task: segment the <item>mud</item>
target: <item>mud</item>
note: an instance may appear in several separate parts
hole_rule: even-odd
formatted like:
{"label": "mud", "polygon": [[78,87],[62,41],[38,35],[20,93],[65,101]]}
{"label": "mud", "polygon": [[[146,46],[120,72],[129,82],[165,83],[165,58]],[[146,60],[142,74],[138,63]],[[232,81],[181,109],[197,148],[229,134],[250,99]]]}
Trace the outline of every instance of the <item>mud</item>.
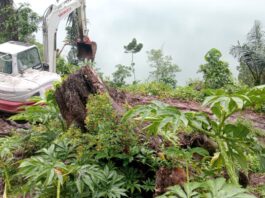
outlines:
{"label": "mud", "polygon": [[30,127],[31,126],[27,123],[19,123],[8,119],[11,115],[12,114],[3,113],[5,112],[0,112],[0,137],[8,136],[12,134],[12,131],[19,129],[29,129]]}
{"label": "mud", "polygon": [[[144,96],[138,95],[126,94],[126,96],[128,103],[132,106],[144,104],[147,104],[154,100],[159,100],[177,108],[184,111],[194,111],[198,112],[199,111],[204,112],[210,115],[212,115],[210,109],[208,108],[202,107],[201,104],[193,101],[182,101],[174,98],[170,98],[160,99],[158,97],[154,96]],[[235,121],[238,118],[242,118],[248,120],[252,122],[254,127],[265,130],[265,114],[259,113],[254,112],[250,110],[245,110],[245,111],[238,113],[237,113],[232,116],[231,117],[231,121]]]}
{"label": "mud", "polygon": [[249,184],[252,186],[258,186],[265,185],[265,173],[251,173],[248,175],[249,179]]}

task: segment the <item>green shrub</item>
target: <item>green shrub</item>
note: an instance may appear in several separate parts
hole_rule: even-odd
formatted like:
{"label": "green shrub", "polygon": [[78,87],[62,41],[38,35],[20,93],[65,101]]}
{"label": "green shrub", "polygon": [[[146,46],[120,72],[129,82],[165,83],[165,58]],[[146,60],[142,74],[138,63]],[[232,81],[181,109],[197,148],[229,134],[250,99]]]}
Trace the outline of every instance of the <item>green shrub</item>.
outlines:
{"label": "green shrub", "polygon": [[186,86],[184,87],[178,86],[175,88],[173,88],[169,85],[159,82],[161,83],[155,82],[150,82],[152,83],[147,83],[131,85],[123,87],[122,90],[135,94],[139,94],[152,96],[156,96],[162,99],[165,98],[174,98],[182,100],[187,100],[187,101],[191,100],[196,101],[203,101],[203,100],[205,96],[205,92],[203,91],[199,91],[194,88],[190,86]]}
{"label": "green shrub", "polygon": [[228,118],[237,112],[241,111],[245,108],[253,105],[265,98],[258,94],[260,90],[251,90],[244,95],[240,94],[227,94],[223,91],[216,92],[215,95],[207,97],[202,104],[209,107],[214,117],[210,117],[209,115],[199,112],[182,112],[177,109],[176,108],[160,102],[154,102],[150,104],[135,107],[127,112],[122,119],[126,120],[134,118],[137,120],[144,121],[146,124],[145,128],[149,134],[162,137],[167,140],[171,141],[174,146],[176,135],[180,126],[189,126],[202,133],[203,133],[216,143],[218,149],[211,161],[211,167],[221,170],[224,166],[226,169],[232,183],[234,184],[238,184],[238,180],[237,171],[239,168],[245,170],[249,169],[249,162],[246,156],[249,154],[255,154],[264,159],[264,149],[255,143],[256,134],[252,134],[252,131],[244,125],[240,123],[230,123]]}
{"label": "green shrub", "polygon": [[56,62],[56,70],[57,70],[56,72],[62,76],[63,76],[73,73],[79,69],[80,69],[80,66],[71,64],[72,63],[67,62],[64,58],[60,57],[59,57]]}
{"label": "green shrub", "polygon": [[195,182],[185,183],[183,187],[179,186],[180,185],[170,187],[168,191],[163,195],[156,198],[171,198],[176,197],[187,198],[196,197],[217,198],[255,198],[255,196],[248,193],[249,192],[245,189],[241,188],[236,185],[227,183],[225,179],[223,178],[216,178],[218,179],[214,179],[208,180],[204,182]]}
{"label": "green shrub", "polygon": [[198,91],[193,88],[189,86],[182,87],[178,86],[180,87],[176,87],[172,93],[171,91],[171,97],[173,97],[181,100],[190,101],[203,101],[204,97],[204,92],[202,91]]}
{"label": "green shrub", "polygon": [[216,89],[221,88],[229,84],[233,84],[232,75],[231,71],[229,70],[228,63],[221,60],[220,59],[222,55],[220,51],[214,48],[213,48],[207,52],[204,58],[205,58],[206,63],[201,65],[200,66],[199,72],[202,72],[205,83],[205,87],[208,88]]}
{"label": "green shrub", "polygon": [[123,87],[122,90],[135,94],[151,95],[154,96],[166,97],[168,93],[169,93],[174,89],[169,85],[165,84],[161,82],[152,82],[150,83],[143,83],[135,84]]}

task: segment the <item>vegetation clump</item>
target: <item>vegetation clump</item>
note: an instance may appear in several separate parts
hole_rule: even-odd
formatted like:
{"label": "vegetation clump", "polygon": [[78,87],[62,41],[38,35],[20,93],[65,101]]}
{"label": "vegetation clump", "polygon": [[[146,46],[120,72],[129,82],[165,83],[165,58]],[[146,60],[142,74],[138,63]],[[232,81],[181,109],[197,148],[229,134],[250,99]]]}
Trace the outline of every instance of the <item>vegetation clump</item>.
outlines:
{"label": "vegetation clump", "polygon": [[233,83],[232,79],[232,75],[228,67],[228,63],[225,62],[221,60],[220,59],[222,55],[220,51],[214,48],[207,52],[207,53],[204,58],[207,63],[200,66],[199,72],[202,72],[205,83],[205,86],[208,88],[217,89]]}

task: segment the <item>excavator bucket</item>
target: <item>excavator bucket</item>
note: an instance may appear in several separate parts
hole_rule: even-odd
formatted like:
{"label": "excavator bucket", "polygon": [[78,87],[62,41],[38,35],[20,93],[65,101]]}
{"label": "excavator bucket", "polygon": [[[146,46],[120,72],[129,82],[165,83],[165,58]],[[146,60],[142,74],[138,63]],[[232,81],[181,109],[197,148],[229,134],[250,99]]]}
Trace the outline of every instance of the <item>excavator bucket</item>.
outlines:
{"label": "excavator bucket", "polygon": [[93,62],[94,60],[97,48],[97,46],[96,42],[91,41],[87,36],[84,36],[83,41],[79,40],[77,42],[77,57],[82,60],[91,60]]}

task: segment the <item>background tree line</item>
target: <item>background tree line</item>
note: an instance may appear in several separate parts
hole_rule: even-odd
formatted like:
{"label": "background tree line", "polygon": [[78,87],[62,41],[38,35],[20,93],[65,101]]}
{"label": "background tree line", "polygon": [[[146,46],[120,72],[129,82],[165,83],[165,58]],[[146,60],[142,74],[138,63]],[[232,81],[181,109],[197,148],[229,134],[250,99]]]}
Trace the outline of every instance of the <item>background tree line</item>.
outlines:
{"label": "background tree line", "polygon": [[[247,33],[247,41],[242,44],[239,42],[231,47],[230,52],[231,55],[238,59],[239,65],[236,69],[239,71],[238,78],[239,82],[249,86],[253,86],[260,85],[265,83],[265,33],[262,29],[261,23],[259,21],[255,21],[253,26],[249,33]],[[213,48],[207,52],[204,58],[207,63],[200,65],[198,72],[203,74],[204,87],[211,88],[215,89],[230,85],[235,83],[231,72],[229,69],[229,64],[221,59],[222,53],[217,49]],[[146,53],[150,68],[155,68],[150,73],[148,80],[169,84],[175,87],[177,82],[176,74],[181,71],[178,65],[174,64],[172,57],[164,55],[162,49],[152,49]],[[125,85],[126,83],[125,79],[131,76],[131,67],[120,64],[116,66],[117,70],[113,74],[113,81],[115,85],[120,86]],[[135,38],[128,46],[134,42],[137,43]],[[135,75],[135,69],[133,69],[134,77]]]}
{"label": "background tree line", "polygon": [[[233,45],[230,51],[231,55],[238,59],[239,65],[237,68],[239,72],[238,81],[249,86],[260,85],[265,83],[265,35],[260,22],[255,20],[253,27],[247,34],[247,38],[245,42],[238,41],[237,44]],[[1,43],[11,40],[27,42],[37,44],[41,52],[42,45],[37,43],[34,38],[33,33],[38,30],[38,25],[41,19],[29,6],[29,4],[20,4],[17,8],[14,4],[13,0],[1,0],[0,5],[0,43]],[[217,49],[213,48],[206,53],[205,58],[206,63],[199,66],[199,70],[203,75],[205,87],[214,88],[219,88],[233,83],[232,75],[229,69],[228,63],[221,60],[222,53]],[[163,83],[176,87],[177,79],[176,73],[181,71],[178,65],[174,63],[172,57],[164,54],[162,49],[152,49],[147,52],[147,58],[149,65],[152,69],[148,78],[149,81],[163,82]],[[133,83],[137,83],[134,56],[143,49],[143,44],[136,41],[135,37],[130,43],[124,46],[125,53],[131,54],[131,61],[130,65],[118,64],[115,71],[112,75],[113,78],[112,83],[116,86],[121,86],[126,84],[126,78],[133,76]],[[77,64],[75,40],[76,42],[77,29],[76,16],[74,11],[69,17],[66,29],[67,33],[66,39],[71,48],[67,58],[68,62],[61,60],[58,63],[60,68],[64,71],[73,71],[70,67]]]}

